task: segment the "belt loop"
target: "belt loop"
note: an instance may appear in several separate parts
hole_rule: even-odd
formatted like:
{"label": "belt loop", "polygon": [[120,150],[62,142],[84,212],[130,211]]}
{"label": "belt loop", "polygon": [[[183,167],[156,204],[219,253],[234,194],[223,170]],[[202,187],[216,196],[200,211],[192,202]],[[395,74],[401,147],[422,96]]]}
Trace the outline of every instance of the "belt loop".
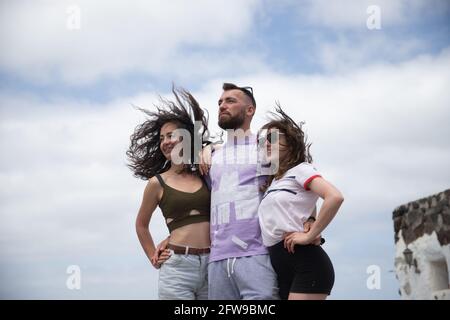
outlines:
{"label": "belt loop", "polygon": [[186,245],[185,254],[186,255],[188,255],[189,249],[188,245],[187,247]]}

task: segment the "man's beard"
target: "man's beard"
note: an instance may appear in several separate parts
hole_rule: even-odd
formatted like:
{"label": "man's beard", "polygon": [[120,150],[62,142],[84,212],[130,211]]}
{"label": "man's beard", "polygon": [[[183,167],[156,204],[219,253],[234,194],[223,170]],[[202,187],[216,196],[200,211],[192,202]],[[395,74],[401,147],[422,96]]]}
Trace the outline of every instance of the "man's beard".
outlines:
{"label": "man's beard", "polygon": [[225,130],[228,129],[236,129],[242,126],[245,120],[245,110],[241,110],[243,111],[241,112],[235,116],[234,117],[228,116],[228,118],[221,120],[219,115],[219,123],[218,121],[219,127],[220,127]]}

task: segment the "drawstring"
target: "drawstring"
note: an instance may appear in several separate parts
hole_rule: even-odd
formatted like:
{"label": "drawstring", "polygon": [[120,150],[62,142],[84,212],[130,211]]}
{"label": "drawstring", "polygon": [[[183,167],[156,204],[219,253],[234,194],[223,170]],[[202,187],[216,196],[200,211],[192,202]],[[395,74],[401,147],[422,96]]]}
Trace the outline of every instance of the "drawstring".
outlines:
{"label": "drawstring", "polygon": [[233,260],[231,268],[231,273],[234,273],[234,265],[236,261],[236,257],[234,257]]}
{"label": "drawstring", "polygon": [[231,264],[231,274],[230,271],[230,258],[227,259],[227,273],[229,278],[232,276],[230,275],[234,273],[234,265],[236,261],[236,257],[234,257]]}

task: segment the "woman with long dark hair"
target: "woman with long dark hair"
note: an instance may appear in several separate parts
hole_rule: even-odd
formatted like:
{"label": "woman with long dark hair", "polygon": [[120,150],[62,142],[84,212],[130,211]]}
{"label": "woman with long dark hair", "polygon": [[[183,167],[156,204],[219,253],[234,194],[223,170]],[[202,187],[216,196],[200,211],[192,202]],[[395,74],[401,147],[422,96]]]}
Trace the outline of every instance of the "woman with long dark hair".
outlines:
{"label": "woman with long dark hair", "polygon": [[[181,89],[172,89],[176,103],[161,98],[161,103],[156,112],[141,109],[149,118],[137,127],[131,138],[131,144],[127,152],[130,167],[136,177],[148,180],[136,221],[136,231],[141,244],[147,256],[155,268],[159,268],[159,299],[207,299],[208,286],[207,281],[207,265],[210,247],[210,192],[205,182],[199,174],[197,157],[194,146],[196,141],[204,142],[208,133],[206,118],[198,103],[190,93]],[[166,257],[160,256],[149,230],[150,218],[158,205],[161,209],[170,233],[168,247],[171,256],[163,263]]]}
{"label": "woman with long dark hair", "polygon": [[[281,298],[293,300],[304,299],[325,299],[330,293],[334,283],[334,270],[331,261],[321,246],[315,244],[321,233],[334,217],[343,201],[343,196],[332,184],[325,180],[312,164],[312,158],[309,152],[310,146],[301,127],[294,122],[279,106],[275,109],[279,114],[261,128],[266,133],[260,137],[260,144],[266,152],[266,160],[272,164],[278,164],[278,170],[270,177],[266,186],[264,197],[258,209],[263,242],[268,248],[272,264],[277,274]],[[323,203],[316,219],[314,219],[316,204],[319,197],[323,198]],[[317,220],[306,229],[305,223],[311,220]]]}

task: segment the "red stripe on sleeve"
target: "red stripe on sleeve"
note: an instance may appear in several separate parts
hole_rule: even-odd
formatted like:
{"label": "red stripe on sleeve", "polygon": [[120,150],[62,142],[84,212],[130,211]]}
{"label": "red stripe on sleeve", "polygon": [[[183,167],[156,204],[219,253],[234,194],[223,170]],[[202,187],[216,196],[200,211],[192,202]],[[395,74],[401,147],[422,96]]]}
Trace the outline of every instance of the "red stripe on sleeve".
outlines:
{"label": "red stripe on sleeve", "polygon": [[305,190],[310,190],[308,186],[312,180],[314,180],[316,178],[321,177],[321,175],[316,175],[312,176],[306,180],[303,186]]}

